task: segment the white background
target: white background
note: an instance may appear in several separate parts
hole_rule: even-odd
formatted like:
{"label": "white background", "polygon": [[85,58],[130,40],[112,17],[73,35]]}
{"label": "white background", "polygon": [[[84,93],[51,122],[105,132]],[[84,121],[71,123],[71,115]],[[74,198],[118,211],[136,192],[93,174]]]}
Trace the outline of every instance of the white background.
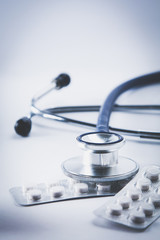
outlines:
{"label": "white background", "polygon": [[[160,0],[133,0],[92,1],[36,0],[0,0],[0,91],[1,115],[0,154],[0,239],[40,239],[118,239],[154,239],[158,238],[160,231],[160,224],[159,220],[144,232],[139,232],[107,222],[94,216],[93,211],[107,201],[107,198],[102,198],[83,200],[71,201],[26,208],[16,207],[9,193],[9,188],[25,184],[56,180],[64,177],[61,168],[61,163],[67,158],[82,154],[81,150],[77,147],[75,137],[87,130],[68,127],[56,123],[50,127],[44,127],[34,120],[32,132],[28,138],[22,138],[16,135],[14,131],[15,120],[29,113],[30,100],[36,91],[44,86],[61,72],[67,72],[72,77],[72,82],[69,87],[57,93],[53,93],[53,98],[49,99],[51,106],[90,104],[102,104],[107,94],[118,84],[126,80],[145,74],[159,70],[160,56]],[[128,141],[120,153],[134,159],[142,166],[148,164],[159,163],[160,149],[158,143]],[[143,128],[158,130],[159,124],[158,115],[150,116],[145,115],[113,114],[111,119],[112,125]],[[159,88],[151,87],[137,92],[131,91],[119,100],[123,103],[160,103]],[[81,116],[95,122],[97,118],[96,114]]]}

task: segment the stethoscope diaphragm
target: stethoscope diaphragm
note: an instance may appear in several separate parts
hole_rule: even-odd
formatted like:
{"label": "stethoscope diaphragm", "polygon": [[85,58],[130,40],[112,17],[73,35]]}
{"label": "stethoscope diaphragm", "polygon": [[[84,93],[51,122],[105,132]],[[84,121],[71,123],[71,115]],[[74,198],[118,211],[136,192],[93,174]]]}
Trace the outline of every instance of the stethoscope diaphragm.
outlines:
{"label": "stethoscope diaphragm", "polygon": [[105,183],[109,183],[119,181],[121,181],[132,178],[138,171],[138,164],[133,160],[122,156],[118,156],[118,150],[123,146],[125,141],[123,137],[117,134],[108,132],[95,132],[83,134],[77,138],[78,143],[84,151],[84,155],[80,157],[74,157],[67,160],[63,162],[62,167],[64,172],[67,176],[80,181],[86,182]]}

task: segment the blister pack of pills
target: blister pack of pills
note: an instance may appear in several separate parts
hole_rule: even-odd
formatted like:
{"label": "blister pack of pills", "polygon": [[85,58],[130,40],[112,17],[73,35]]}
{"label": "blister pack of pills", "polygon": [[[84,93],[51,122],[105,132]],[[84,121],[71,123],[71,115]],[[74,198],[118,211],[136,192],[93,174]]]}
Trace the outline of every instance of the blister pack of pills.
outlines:
{"label": "blister pack of pills", "polygon": [[106,219],[132,228],[139,229],[145,229],[157,219],[160,217],[160,166],[153,165],[144,168],[137,174],[135,178],[130,181],[124,188],[113,197],[104,205],[95,211],[95,214],[100,217],[102,217]]}
{"label": "blister pack of pills", "polygon": [[86,182],[76,181],[70,178],[66,179],[64,179],[56,182],[48,183],[44,183],[33,185],[28,186],[14,187],[10,189],[10,192],[14,199],[16,203],[17,204],[21,206],[33,206],[33,205],[49,203],[62,201],[78,199],[83,198],[97,197],[108,196],[113,196],[130,180],[126,178],[126,181],[110,182],[104,183]]}

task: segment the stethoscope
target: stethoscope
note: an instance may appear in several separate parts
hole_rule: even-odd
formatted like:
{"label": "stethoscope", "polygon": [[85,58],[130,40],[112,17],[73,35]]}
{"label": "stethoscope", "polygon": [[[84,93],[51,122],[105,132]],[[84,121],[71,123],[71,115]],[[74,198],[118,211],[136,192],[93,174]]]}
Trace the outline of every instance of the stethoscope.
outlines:
{"label": "stethoscope", "polygon": [[[130,89],[160,83],[160,72],[156,72],[133,79],[123,83],[111,91],[107,97],[102,107],[98,106],[72,106],[43,109],[37,108],[37,102],[53,90],[58,90],[66,86],[70,83],[70,77],[66,74],[61,74],[51,82],[51,84],[44,90],[32,98],[31,105],[31,111],[29,116],[16,121],[15,128],[16,133],[22,136],[28,136],[31,130],[32,124],[31,119],[35,116],[39,116],[46,119],[54,120],[66,123],[72,123],[90,127],[96,127],[96,131],[83,134],[78,137],[77,138],[78,143],[84,151],[84,155],[80,157],[74,157],[63,162],[62,167],[65,174],[73,179],[85,182],[100,183],[111,183],[128,181],[138,172],[139,166],[134,160],[120,156],[118,156],[118,150],[125,144],[125,138],[117,133],[127,134],[126,135],[136,136],[147,139],[160,139],[160,132],[143,131],[122,129],[109,126],[110,114],[115,110],[121,111],[142,110],[160,110],[160,105],[124,105],[122,106],[115,103],[118,97],[123,93]],[[61,115],[61,113],[80,112],[93,112],[95,111],[99,111],[99,115],[97,125],[65,117]]]}

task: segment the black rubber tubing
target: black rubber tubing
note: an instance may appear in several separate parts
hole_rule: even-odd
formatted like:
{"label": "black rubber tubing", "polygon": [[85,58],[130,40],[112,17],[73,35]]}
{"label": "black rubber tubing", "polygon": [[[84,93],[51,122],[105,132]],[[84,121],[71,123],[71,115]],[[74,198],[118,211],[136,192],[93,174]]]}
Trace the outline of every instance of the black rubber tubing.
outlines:
{"label": "black rubber tubing", "polygon": [[140,87],[146,86],[148,85],[160,83],[160,71],[158,72],[156,72],[141,76],[131,80],[125,82],[121,84],[114,89],[110,92],[100,110],[100,111],[96,127],[98,132],[109,132],[109,124],[110,116],[112,112],[115,102],[120,95],[130,89]]}

